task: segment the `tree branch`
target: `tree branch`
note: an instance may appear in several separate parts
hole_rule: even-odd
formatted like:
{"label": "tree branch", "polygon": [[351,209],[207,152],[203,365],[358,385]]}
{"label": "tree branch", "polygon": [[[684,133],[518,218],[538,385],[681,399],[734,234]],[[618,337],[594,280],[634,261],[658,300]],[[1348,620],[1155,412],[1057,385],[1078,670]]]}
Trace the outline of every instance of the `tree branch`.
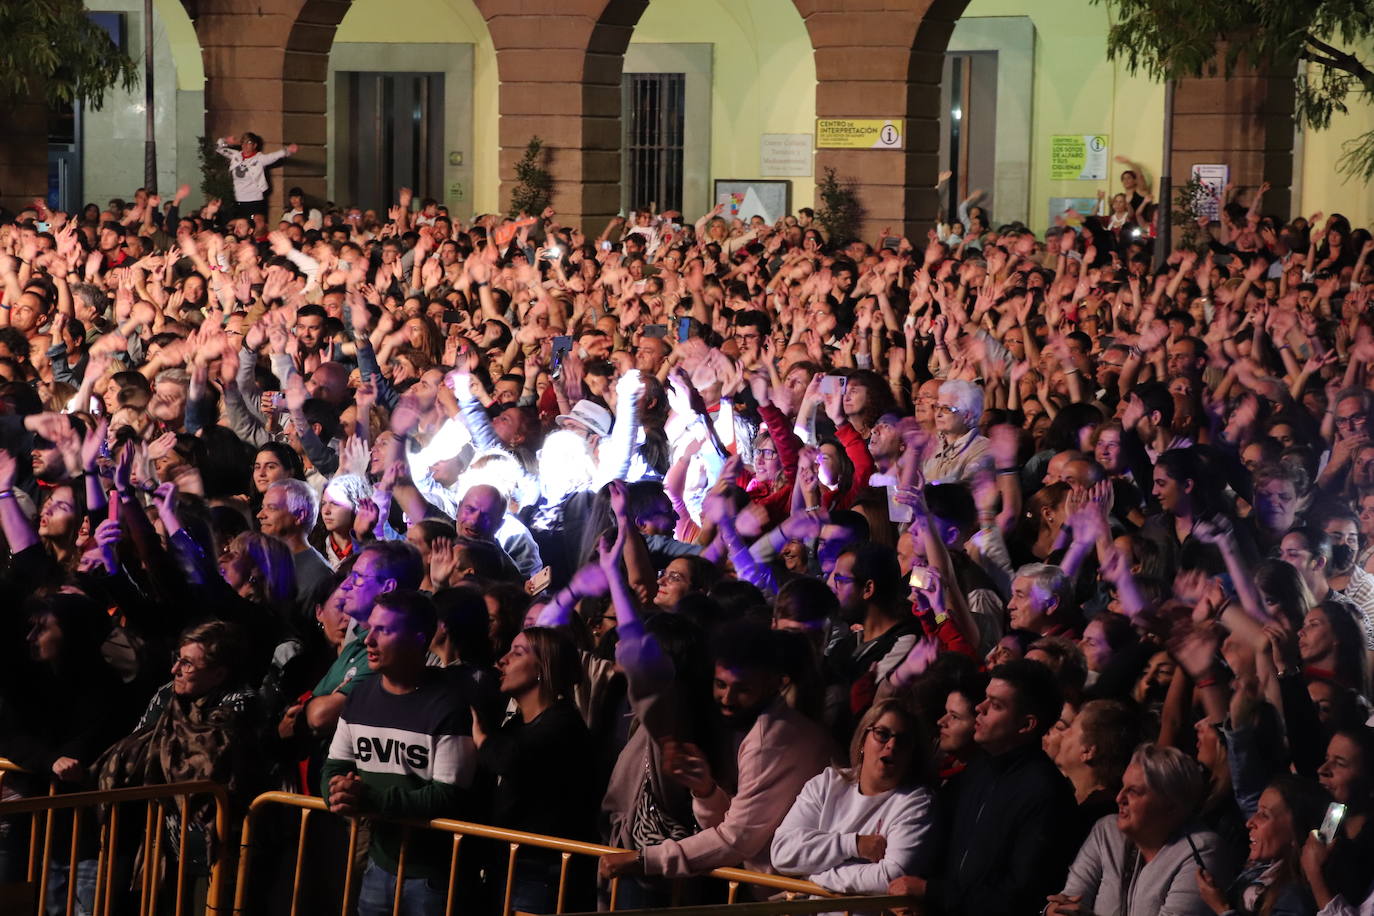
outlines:
{"label": "tree branch", "polygon": [[1307,35],[1304,40],[1306,44],[1311,45],[1319,51],[1329,56],[1329,59],[1311,58],[1330,67],[1348,72],[1357,77],[1363,82],[1367,82],[1374,78],[1374,74],[1354,55],[1343,51],[1311,35]]}

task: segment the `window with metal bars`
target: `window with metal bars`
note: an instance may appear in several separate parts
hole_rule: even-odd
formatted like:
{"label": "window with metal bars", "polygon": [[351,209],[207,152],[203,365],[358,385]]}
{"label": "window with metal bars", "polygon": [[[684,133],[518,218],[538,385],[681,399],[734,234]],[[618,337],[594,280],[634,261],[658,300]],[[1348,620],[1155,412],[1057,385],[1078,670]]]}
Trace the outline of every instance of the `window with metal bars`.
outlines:
{"label": "window with metal bars", "polygon": [[686,74],[681,73],[625,73],[623,77],[623,115],[622,204],[627,212],[635,208],[651,208],[658,212],[681,209],[683,188],[685,101]]}

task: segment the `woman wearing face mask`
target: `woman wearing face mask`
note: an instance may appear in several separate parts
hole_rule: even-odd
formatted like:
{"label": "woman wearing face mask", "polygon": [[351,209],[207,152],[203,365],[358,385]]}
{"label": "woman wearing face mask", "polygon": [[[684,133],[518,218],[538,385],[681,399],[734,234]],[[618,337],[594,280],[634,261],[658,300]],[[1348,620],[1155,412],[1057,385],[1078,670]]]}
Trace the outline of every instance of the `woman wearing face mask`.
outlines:
{"label": "woman wearing face mask", "polygon": [[924,874],[934,853],[934,798],[924,784],[930,760],[916,715],[900,701],[889,697],[872,705],[857,725],[850,748],[851,768],[831,767],[809,780],[774,835],[770,861],[781,873],[803,875],[834,893],[882,894],[893,880],[905,874]]}
{"label": "woman wearing face mask", "polygon": [[1299,777],[1285,774],[1274,779],[1261,795],[1255,813],[1248,819],[1249,851],[1246,865],[1234,882],[1225,888],[1208,872],[1198,872],[1197,882],[1204,901],[1219,916],[1234,914],[1238,916],[1309,916],[1318,910],[1302,873],[1299,856],[1308,833],[1320,823],[1329,797],[1317,786]]}

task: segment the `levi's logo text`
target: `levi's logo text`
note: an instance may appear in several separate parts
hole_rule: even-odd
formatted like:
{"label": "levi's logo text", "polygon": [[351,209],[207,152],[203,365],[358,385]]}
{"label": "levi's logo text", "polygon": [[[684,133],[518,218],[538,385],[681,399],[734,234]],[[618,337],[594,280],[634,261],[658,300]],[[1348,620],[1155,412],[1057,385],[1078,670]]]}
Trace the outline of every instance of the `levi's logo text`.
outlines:
{"label": "levi's logo text", "polygon": [[371,738],[367,736],[357,737],[356,758],[359,762],[369,762],[375,758],[377,762],[384,764],[404,764],[416,769],[426,769],[430,762],[429,748],[423,745],[409,744],[394,738]]}

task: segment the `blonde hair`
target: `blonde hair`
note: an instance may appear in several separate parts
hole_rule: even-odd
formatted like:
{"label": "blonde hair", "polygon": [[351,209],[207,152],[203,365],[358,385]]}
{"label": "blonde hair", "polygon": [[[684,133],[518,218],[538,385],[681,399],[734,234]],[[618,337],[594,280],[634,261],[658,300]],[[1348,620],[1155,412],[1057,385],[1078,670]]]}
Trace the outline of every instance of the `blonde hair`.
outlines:
{"label": "blonde hair", "polygon": [[855,728],[850,744],[849,753],[850,767],[840,770],[841,777],[848,783],[858,784],[862,758],[862,746],[870,730],[884,715],[893,714],[903,719],[913,741],[912,756],[906,771],[898,780],[898,785],[905,786],[919,785],[925,782],[929,776],[930,752],[919,717],[905,701],[895,697],[889,697],[876,701],[864,714]]}

